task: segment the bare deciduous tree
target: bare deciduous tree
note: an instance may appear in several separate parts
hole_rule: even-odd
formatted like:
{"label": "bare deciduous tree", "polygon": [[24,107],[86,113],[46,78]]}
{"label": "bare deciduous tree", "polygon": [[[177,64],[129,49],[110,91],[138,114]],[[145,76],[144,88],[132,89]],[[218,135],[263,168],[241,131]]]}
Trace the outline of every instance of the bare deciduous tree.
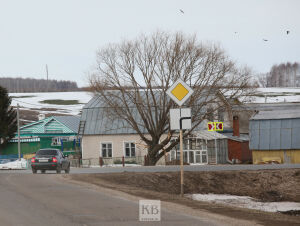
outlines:
{"label": "bare deciduous tree", "polygon": [[149,165],[154,165],[164,154],[163,149],[168,153],[179,141],[178,137],[174,142],[170,142],[171,137],[176,135],[176,131],[171,131],[169,125],[169,109],[176,107],[172,100],[167,96],[166,91],[176,80],[180,78],[191,86],[194,90],[192,97],[186,102],[186,107],[192,107],[192,129],[184,132],[184,137],[188,136],[209,114],[214,113],[221,109],[228,109],[231,105],[243,102],[246,94],[252,89],[249,85],[250,71],[246,68],[236,68],[234,64],[217,45],[205,45],[198,42],[195,36],[186,36],[180,33],[172,34],[157,32],[149,36],[142,36],[135,40],[107,46],[97,52],[97,63],[96,68],[89,77],[90,86],[100,95],[107,108],[107,116],[121,119],[137,132],[148,148]]}

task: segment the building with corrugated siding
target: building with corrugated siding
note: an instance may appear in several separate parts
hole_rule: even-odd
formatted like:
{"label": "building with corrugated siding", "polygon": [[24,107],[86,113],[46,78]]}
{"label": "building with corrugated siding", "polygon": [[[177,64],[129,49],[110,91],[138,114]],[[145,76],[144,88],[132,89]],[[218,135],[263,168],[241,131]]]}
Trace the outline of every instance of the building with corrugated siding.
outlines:
{"label": "building with corrugated siding", "polygon": [[252,151],[253,162],[256,164],[266,162],[293,163],[300,163],[300,111],[296,110],[282,110],[280,111],[260,111],[252,117],[251,116],[249,125],[250,139],[250,148]]}
{"label": "building with corrugated siding", "polygon": [[[79,116],[51,116],[35,122],[26,125],[21,127],[20,130],[21,153],[24,154],[34,153],[41,148],[57,148],[63,150],[75,150],[77,145],[79,149],[80,145],[76,143],[76,140],[79,126],[80,118]],[[18,139],[17,134],[14,138],[10,140],[6,147],[1,151],[1,155],[9,155],[18,153]]]}

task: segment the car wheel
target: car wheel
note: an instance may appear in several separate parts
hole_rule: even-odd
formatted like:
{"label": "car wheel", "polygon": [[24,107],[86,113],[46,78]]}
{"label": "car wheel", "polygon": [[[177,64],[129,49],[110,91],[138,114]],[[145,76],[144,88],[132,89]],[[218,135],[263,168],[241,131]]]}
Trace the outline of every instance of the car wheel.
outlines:
{"label": "car wheel", "polygon": [[46,170],[41,170],[41,173],[44,174],[45,174]]}
{"label": "car wheel", "polygon": [[66,170],[65,168],[65,173],[68,174],[69,174],[70,170],[70,164],[67,168]]}
{"label": "car wheel", "polygon": [[33,174],[36,174],[37,172],[37,170],[36,169],[32,169]]}
{"label": "car wheel", "polygon": [[61,166],[58,166],[56,170],[56,173],[59,174],[61,173]]}

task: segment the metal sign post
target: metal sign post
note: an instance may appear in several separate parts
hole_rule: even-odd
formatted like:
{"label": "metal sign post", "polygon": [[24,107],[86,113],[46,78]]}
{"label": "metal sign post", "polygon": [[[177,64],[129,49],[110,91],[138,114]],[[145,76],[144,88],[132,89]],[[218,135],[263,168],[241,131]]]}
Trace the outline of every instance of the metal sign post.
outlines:
{"label": "metal sign post", "polygon": [[[184,193],[184,175],[183,171],[184,173],[183,164],[183,136],[182,121],[185,120],[191,120],[191,117],[180,117],[180,161],[181,177],[181,197],[183,197]],[[181,112],[181,109],[180,110]]]}
{"label": "metal sign post", "polygon": [[180,130],[180,174],[181,178],[180,183],[180,188],[181,186],[180,193],[181,197],[183,197],[184,193],[184,175],[183,170],[184,172],[183,165],[183,133],[181,128]]}
{"label": "metal sign post", "polygon": [[[171,121],[170,126],[171,124],[171,129],[175,130],[178,129],[178,122],[179,120],[180,140],[180,190],[180,194],[182,198],[184,194],[184,178],[183,157],[183,120],[189,120],[189,121],[184,127],[184,129],[190,129],[191,127],[191,113],[190,109],[184,109],[187,111],[185,111],[187,115],[182,115],[182,110],[185,110],[180,108],[181,109],[171,109],[170,114]],[[179,79],[167,90],[167,94],[180,106],[192,95],[193,91],[186,83]]]}

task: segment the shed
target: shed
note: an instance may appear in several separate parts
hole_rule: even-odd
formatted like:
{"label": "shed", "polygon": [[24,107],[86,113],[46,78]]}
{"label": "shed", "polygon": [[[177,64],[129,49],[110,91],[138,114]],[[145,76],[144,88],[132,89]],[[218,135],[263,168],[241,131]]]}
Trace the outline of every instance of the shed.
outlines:
{"label": "shed", "polygon": [[300,111],[296,110],[282,110],[280,111],[261,111],[251,117],[249,126],[250,132],[250,148],[252,151],[253,159],[254,163],[266,162],[270,161],[270,162],[274,161],[282,163],[300,163]]}

